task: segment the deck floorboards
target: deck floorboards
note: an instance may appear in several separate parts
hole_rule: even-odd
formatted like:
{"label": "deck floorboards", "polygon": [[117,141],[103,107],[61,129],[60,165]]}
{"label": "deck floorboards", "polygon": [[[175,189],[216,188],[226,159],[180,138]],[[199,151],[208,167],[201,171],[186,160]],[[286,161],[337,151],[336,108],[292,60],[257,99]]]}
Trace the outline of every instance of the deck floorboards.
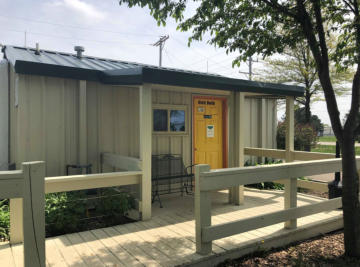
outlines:
{"label": "deck floorboards", "polygon": [[[320,232],[314,228],[329,223],[328,231],[341,227],[341,209],[317,214],[298,219],[298,228],[294,230],[285,230],[283,222],[277,224],[214,241],[212,253],[206,256],[202,256],[195,253],[195,229],[193,195],[182,196],[176,195],[162,196],[163,208],[159,208],[159,203],[154,203],[152,219],[148,221],[143,221],[122,225],[59,236],[46,239],[46,260],[47,266],[55,267],[112,266],[169,266],[197,264],[204,266],[213,264],[228,257],[240,256],[255,250],[264,245],[271,242],[271,246],[280,246],[301,239],[297,231],[306,231],[313,235]],[[280,210],[284,208],[282,192],[251,189],[245,189],[245,205],[238,206],[227,204],[227,192],[214,192],[212,198],[212,224],[218,224]],[[11,246],[7,243],[0,243],[0,266],[23,267],[23,248],[21,244]],[[320,198],[298,193],[298,206],[315,203],[324,200]]]}

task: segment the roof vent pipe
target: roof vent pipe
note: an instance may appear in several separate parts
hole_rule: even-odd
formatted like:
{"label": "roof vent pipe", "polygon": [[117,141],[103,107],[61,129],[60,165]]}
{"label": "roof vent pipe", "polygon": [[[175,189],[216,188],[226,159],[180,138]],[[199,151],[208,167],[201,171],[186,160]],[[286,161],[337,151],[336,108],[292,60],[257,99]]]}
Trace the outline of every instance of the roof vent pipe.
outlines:
{"label": "roof vent pipe", "polygon": [[77,58],[80,59],[81,59],[83,55],[81,54],[85,51],[84,47],[80,46],[75,46],[74,49],[77,53]]}
{"label": "roof vent pipe", "polygon": [[40,52],[39,43],[36,43],[36,48],[35,53],[36,55],[40,55]]}

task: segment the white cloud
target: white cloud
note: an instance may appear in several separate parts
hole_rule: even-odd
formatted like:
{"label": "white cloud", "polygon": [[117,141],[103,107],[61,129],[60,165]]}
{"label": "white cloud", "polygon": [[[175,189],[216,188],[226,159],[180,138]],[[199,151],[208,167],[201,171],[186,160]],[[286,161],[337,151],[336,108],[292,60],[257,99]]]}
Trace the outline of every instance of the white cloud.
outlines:
{"label": "white cloud", "polygon": [[105,13],[98,10],[91,4],[84,1],[78,0],[58,0],[54,2],[53,1],[52,5],[57,8],[61,8],[66,9],[66,10],[81,16],[86,19],[94,20],[99,21],[103,20],[106,16],[106,14]]}

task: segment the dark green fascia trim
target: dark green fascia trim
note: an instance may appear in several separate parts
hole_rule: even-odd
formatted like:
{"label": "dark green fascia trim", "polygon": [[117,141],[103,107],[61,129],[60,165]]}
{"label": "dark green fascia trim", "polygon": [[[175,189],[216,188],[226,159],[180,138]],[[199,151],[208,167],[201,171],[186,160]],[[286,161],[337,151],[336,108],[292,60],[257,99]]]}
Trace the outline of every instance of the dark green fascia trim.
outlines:
{"label": "dark green fascia trim", "polygon": [[304,88],[299,86],[266,83],[251,81],[235,79],[213,75],[206,75],[199,73],[194,73],[178,70],[168,70],[157,68],[147,67],[145,66],[126,69],[105,71],[100,75],[102,83],[118,85],[140,85],[146,83],[169,85],[189,87],[198,88],[247,92],[262,93],[275,95],[302,96],[304,95]]}
{"label": "dark green fascia trim", "polygon": [[152,67],[143,66],[124,69],[101,71],[97,70],[41,63],[17,60],[15,64],[15,69],[16,73],[24,74],[48,76],[101,82],[105,84],[120,85],[140,85],[146,83],[169,85],[209,89],[237,91],[259,93],[287,96],[304,96],[304,88],[298,86],[266,83],[229,78],[220,76],[197,73],[193,73],[179,70],[169,70]]}
{"label": "dark green fascia trim", "polygon": [[99,74],[99,78],[101,82],[105,84],[120,85],[139,85],[143,84],[143,67],[136,67],[132,68],[115,70],[111,70],[103,71]]}
{"label": "dark green fascia trim", "polygon": [[82,80],[95,81],[99,81],[98,75],[100,71],[96,70],[78,68],[72,67],[49,64],[39,63],[26,61],[16,60],[15,67],[15,72],[20,74],[39,75],[54,77],[66,78]]}
{"label": "dark green fascia trim", "polygon": [[263,93],[267,94],[291,96],[304,96],[304,88],[299,86],[287,85],[280,84],[266,83],[236,79],[212,75],[195,74],[186,72],[174,71],[144,67],[143,70],[143,83],[150,83],[191,87],[198,88],[224,90],[246,92]]}

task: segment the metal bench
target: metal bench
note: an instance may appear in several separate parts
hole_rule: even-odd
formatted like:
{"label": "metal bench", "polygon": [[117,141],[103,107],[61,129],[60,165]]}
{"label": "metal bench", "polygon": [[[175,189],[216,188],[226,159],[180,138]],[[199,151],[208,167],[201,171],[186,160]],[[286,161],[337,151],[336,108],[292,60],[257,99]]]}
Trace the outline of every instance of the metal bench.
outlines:
{"label": "metal bench", "polygon": [[156,199],[159,201],[161,209],[163,207],[161,202],[160,195],[175,193],[180,192],[183,197],[184,191],[189,195],[192,191],[194,174],[192,172],[192,167],[195,165],[192,165],[185,167],[183,161],[182,156],[173,154],[163,154],[159,155],[152,155],[152,203],[154,203]]}

